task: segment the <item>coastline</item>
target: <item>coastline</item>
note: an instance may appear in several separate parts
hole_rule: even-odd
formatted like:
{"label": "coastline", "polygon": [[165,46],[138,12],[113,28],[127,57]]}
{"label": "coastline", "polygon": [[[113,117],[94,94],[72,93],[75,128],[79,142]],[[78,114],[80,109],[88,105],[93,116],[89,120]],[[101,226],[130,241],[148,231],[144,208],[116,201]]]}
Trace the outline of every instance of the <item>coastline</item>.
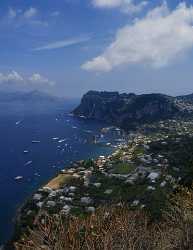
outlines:
{"label": "coastline", "polygon": [[[152,127],[147,126],[146,133],[138,132],[130,134],[127,144],[120,144],[114,152],[106,157],[102,155],[93,160],[86,160],[75,162],[69,167],[64,169],[41,188],[34,193],[29,202],[20,212],[20,229],[26,231],[25,225],[34,227],[34,221],[39,222],[43,220],[45,214],[59,216],[82,216],[94,213],[101,206],[107,206],[125,204],[131,209],[142,209],[150,214],[152,219],[159,219],[163,210],[167,205],[168,197],[173,194],[181,183],[184,170],[183,166],[180,168],[177,163],[181,161],[182,144],[184,148],[193,144],[192,139],[192,124],[186,123],[181,124],[176,121],[162,121],[156,125],[156,132],[149,133],[149,129],[154,128],[154,124]],[[186,153],[191,163],[192,151],[190,146],[190,150]],[[177,125],[177,132],[173,133]],[[165,129],[161,132],[163,125]],[[66,176],[70,177],[66,181]],[[20,238],[23,235],[19,234]]]}
{"label": "coastline", "polygon": [[[11,236],[10,240],[3,245],[2,244],[3,250],[10,250],[15,249],[13,245],[13,243],[17,241],[20,237],[19,237],[21,232],[20,227],[20,221],[22,216],[23,210],[27,204],[33,200],[33,195],[40,189],[42,189],[48,186],[50,182],[51,182],[60,175],[62,171],[66,171],[72,167],[72,165],[82,163],[90,159],[85,159],[87,160],[81,160],[72,162],[71,165],[66,166],[63,170],[58,171],[54,176],[50,178],[46,181],[36,190],[28,197],[24,200],[22,204],[20,204],[16,212],[16,214],[13,220],[14,227],[12,236]],[[112,153],[109,155],[108,153],[107,157],[112,155],[117,149],[112,147]],[[91,160],[95,161],[100,158],[97,156],[93,159]],[[105,145],[105,147],[109,147],[110,146]]]}

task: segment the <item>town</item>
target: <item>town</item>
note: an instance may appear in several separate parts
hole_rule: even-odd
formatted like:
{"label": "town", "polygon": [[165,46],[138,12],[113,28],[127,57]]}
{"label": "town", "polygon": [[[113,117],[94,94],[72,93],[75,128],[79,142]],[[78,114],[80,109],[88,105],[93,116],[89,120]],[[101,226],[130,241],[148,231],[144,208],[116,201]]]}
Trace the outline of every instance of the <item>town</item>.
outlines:
{"label": "town", "polygon": [[44,213],[53,214],[80,216],[90,213],[94,213],[97,208],[104,205],[106,206],[114,204],[118,206],[124,203],[131,209],[145,209],[150,213],[153,218],[159,217],[162,210],[166,205],[168,197],[177,189],[179,184],[187,185],[192,182],[191,176],[193,157],[192,153],[193,145],[193,121],[165,120],[141,126],[127,135],[127,142],[121,143],[117,145],[113,154],[106,157],[102,155],[95,160],[91,159],[75,162],[68,168],[63,169],[57,176],[48,183],[39,189],[26,203],[21,209],[18,219],[18,225],[19,229],[25,231],[25,225],[29,226],[33,226],[34,222]]}

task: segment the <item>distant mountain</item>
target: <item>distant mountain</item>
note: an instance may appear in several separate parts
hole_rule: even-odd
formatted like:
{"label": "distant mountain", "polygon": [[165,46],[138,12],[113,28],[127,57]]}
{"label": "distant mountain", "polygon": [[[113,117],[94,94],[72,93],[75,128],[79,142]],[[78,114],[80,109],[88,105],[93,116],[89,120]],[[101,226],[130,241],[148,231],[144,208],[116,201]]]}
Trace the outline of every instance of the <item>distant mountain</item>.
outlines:
{"label": "distant mountain", "polygon": [[57,97],[54,96],[51,96],[46,93],[35,90],[36,91],[26,92],[0,92],[0,102],[11,101],[46,101],[63,101],[66,99]]}
{"label": "distant mountain", "polygon": [[90,119],[94,119],[107,122],[121,127],[127,129],[146,122],[150,122],[165,119],[173,118],[179,116],[183,116],[193,114],[193,107],[188,100],[192,100],[192,103],[193,104],[193,95],[184,96],[176,97],[169,96],[162,94],[147,94],[137,95],[132,93],[130,94],[120,94],[117,92],[106,92],[90,91],[84,95],[79,106],[72,112],[78,116],[84,116]]}
{"label": "distant mountain", "polygon": [[59,111],[69,111],[74,108],[77,103],[77,101],[73,99],[68,99],[49,95],[49,94],[43,92],[37,91],[32,91],[30,92],[0,92],[0,115],[5,114],[3,115],[11,114],[24,113],[22,114],[43,113],[47,113]]}

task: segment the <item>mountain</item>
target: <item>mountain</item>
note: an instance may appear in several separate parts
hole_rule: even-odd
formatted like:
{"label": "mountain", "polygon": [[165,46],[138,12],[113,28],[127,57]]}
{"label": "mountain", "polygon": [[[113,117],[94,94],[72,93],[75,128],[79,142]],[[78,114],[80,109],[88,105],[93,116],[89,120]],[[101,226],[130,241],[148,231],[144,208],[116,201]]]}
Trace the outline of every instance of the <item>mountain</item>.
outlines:
{"label": "mountain", "polygon": [[0,92],[0,115],[17,114],[21,114],[25,115],[34,113],[38,114],[54,112],[59,111],[69,111],[73,109],[77,104],[77,100],[73,100],[54,96],[48,94],[43,92],[38,91],[22,92],[18,92],[20,91],[16,92]]}
{"label": "mountain", "polygon": [[187,102],[192,103],[193,103],[193,94],[189,94],[187,95],[177,96],[176,98],[179,100],[183,101],[189,103]]}
{"label": "mountain", "polygon": [[147,94],[137,95],[132,93],[128,94],[120,94],[117,92],[106,92],[90,91],[83,96],[80,105],[72,112],[78,116],[85,116],[86,118],[99,120],[119,126],[125,129],[134,127],[139,124],[165,119],[173,118],[179,116],[183,116],[189,114],[193,112],[193,105],[190,104],[193,103],[193,95],[174,97],[162,94]]}

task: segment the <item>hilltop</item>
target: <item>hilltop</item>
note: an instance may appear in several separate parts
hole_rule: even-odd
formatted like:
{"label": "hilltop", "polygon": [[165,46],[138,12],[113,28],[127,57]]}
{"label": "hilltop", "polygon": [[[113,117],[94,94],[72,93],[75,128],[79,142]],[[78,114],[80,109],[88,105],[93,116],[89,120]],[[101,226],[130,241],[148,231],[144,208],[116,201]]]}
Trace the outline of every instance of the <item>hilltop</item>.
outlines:
{"label": "hilltop", "polygon": [[193,95],[188,95],[184,96],[174,97],[162,94],[147,94],[137,95],[133,93],[127,94],[120,94],[117,92],[106,92],[90,91],[83,96],[80,105],[72,112],[78,116],[82,116],[89,119],[94,119],[107,122],[108,123],[113,124],[127,130],[148,122],[150,123],[155,121],[184,117],[188,117],[193,114]]}

